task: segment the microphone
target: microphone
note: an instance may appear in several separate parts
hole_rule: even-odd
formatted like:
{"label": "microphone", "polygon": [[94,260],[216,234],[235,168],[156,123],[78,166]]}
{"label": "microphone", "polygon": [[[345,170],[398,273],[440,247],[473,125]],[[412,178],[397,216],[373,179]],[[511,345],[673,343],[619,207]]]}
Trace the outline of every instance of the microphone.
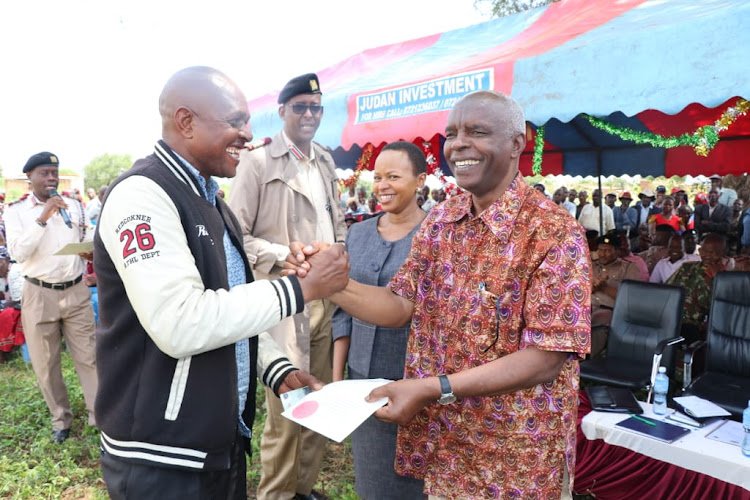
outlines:
{"label": "microphone", "polygon": [[[68,228],[72,228],[72,224],[67,210],[60,207],[59,212],[64,222]],[[55,188],[51,188],[48,193],[50,197],[60,196]]]}
{"label": "microphone", "polygon": [[260,139],[250,142],[245,143],[244,147],[249,151],[251,151],[265,146],[271,143],[272,139],[269,137],[265,137],[267,138]]}

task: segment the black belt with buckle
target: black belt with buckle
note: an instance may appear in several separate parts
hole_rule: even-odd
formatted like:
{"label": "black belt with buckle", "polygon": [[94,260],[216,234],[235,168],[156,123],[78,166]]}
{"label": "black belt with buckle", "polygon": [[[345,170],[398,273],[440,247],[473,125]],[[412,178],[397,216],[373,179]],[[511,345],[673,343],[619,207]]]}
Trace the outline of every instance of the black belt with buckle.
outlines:
{"label": "black belt with buckle", "polygon": [[64,290],[73,286],[77,284],[82,281],[83,276],[81,275],[73,280],[67,282],[59,283],[51,283],[45,282],[34,278],[28,277],[24,277],[27,281],[35,285],[50,289],[57,290]]}

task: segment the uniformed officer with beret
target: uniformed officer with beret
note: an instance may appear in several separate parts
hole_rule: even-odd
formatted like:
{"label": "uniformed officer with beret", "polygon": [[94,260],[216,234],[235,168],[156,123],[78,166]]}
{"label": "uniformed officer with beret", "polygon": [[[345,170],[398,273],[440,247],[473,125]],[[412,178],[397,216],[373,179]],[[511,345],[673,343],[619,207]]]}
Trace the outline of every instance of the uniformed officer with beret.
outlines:
{"label": "uniformed officer with beret", "polygon": [[[291,79],[280,92],[278,99],[280,117],[285,124],[266,147],[242,154],[228,202],[243,228],[243,245],[256,277],[272,279],[278,277],[289,251],[288,246],[293,241],[345,242],[346,226],[338,195],[338,178],[330,151],[312,141],[324,115],[321,87],[317,75],[309,73]],[[261,445],[262,472],[257,498],[267,500],[313,500],[321,496],[311,489],[316,482],[325,449],[325,438],[281,416],[283,409],[279,399],[267,390],[267,418]],[[332,343],[331,322],[334,306],[330,301],[324,299],[310,302],[302,313],[286,319],[269,331],[293,363],[325,382],[332,381]]]}
{"label": "uniformed officer with beret", "polygon": [[[598,260],[593,266],[592,294],[591,298],[592,314],[591,327],[609,325],[618,289],[623,280],[627,279],[641,281],[640,271],[634,263],[623,260],[617,256],[617,250],[620,246],[620,236],[613,234],[607,234],[598,238],[597,244]],[[605,348],[607,335],[605,330],[592,328],[592,342],[591,355],[595,356]]]}
{"label": "uniformed officer with beret", "polygon": [[5,214],[8,247],[12,258],[21,266],[25,280],[22,297],[22,320],[30,357],[39,385],[52,416],[53,441],[60,444],[68,438],[73,419],[67,389],[62,376],[61,363],[62,337],[64,336],[80,381],[88,414],[88,425],[95,425],[94,404],[97,388],[95,349],[95,324],[89,289],[82,280],[85,267],[84,257],[91,261],[93,253],[74,255],[54,255],[65,245],[93,239],[87,228],[84,209],[78,200],[57,195],[59,161],[56,155],[49,152],[41,152],[30,157],[23,169],[31,184],[31,192],[9,205]]}

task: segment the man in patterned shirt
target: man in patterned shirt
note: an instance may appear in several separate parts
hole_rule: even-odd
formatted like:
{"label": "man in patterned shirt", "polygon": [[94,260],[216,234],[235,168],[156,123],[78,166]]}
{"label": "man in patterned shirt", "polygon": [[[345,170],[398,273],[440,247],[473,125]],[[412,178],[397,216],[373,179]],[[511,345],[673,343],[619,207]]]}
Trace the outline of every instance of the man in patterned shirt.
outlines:
{"label": "man in patterned shirt", "polygon": [[[395,468],[399,474],[425,478],[425,492],[435,498],[559,498],[568,494],[573,478],[580,361],[590,350],[591,269],[584,229],[563,209],[524,182],[517,167],[526,142],[524,113],[513,99],[493,91],[479,91],[460,98],[448,117],[444,153],[460,187],[467,191],[432,209],[414,237],[409,257],[387,288],[370,287],[351,281],[345,290],[330,298],[357,319],[385,326],[402,326],[412,319],[404,379],[375,389],[367,399],[389,398],[389,403],[374,414],[381,420],[400,424]],[[302,260],[300,246],[293,255]]]}

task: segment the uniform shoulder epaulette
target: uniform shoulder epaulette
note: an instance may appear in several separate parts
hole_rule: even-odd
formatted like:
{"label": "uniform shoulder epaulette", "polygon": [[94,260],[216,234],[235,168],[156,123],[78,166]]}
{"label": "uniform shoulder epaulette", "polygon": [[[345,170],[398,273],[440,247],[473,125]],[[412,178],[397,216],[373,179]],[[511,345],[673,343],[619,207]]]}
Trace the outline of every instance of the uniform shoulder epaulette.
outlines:
{"label": "uniform shoulder epaulette", "polygon": [[8,204],[8,206],[12,206],[25,200],[29,197],[29,195],[31,194],[27,193],[25,194],[16,200],[13,201]]}
{"label": "uniform shoulder epaulette", "polygon": [[312,141],[312,142],[324,151],[329,153],[331,154],[333,153],[332,149],[328,146],[327,145],[323,145],[315,141]]}

